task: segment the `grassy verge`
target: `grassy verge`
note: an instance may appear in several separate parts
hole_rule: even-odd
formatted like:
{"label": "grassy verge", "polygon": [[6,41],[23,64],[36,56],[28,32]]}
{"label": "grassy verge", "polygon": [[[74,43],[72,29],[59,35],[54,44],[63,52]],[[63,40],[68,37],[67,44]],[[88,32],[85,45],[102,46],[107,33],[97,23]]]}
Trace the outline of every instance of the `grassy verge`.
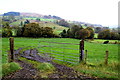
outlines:
{"label": "grassy verge", "polygon": [[119,64],[117,63],[110,64],[106,66],[107,65],[101,64],[99,64],[95,65],[97,64],[93,64],[87,63],[89,64],[80,64],[76,66],[72,67],[77,71],[82,72],[84,74],[86,74],[90,76],[101,78],[105,78],[118,79],[118,68]]}

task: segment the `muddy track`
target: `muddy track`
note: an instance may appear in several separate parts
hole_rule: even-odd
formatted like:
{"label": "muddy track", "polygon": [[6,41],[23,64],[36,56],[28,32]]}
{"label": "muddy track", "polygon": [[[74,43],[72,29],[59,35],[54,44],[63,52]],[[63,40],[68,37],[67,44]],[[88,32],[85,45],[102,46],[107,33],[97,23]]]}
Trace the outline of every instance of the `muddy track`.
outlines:
{"label": "muddy track", "polygon": [[[76,71],[71,68],[64,65],[62,65],[52,62],[53,57],[52,59],[48,54],[43,55],[39,53],[38,52],[36,49],[31,49],[33,50],[27,50],[23,52],[24,53],[19,55],[19,56],[32,60],[39,62],[48,62],[54,65],[55,69],[56,68],[53,74],[48,75],[48,79],[51,80],[54,78],[56,79],[57,77],[57,79],[68,80],[68,79],[71,80],[71,79],[76,80],[82,80],[80,79],[89,80],[95,80],[95,78],[87,77],[89,76],[80,75],[76,72],[78,71]],[[11,78],[18,79],[16,78],[21,79],[19,78],[26,79],[33,79],[37,80],[35,79],[41,80],[40,77],[39,75],[38,77],[38,73],[37,69],[33,68],[33,66],[25,62],[18,60],[16,61],[22,66],[20,67],[24,68],[10,75],[3,78],[3,80],[5,79],[9,79]],[[15,51],[15,54],[19,54],[20,49],[19,49]]]}
{"label": "muddy track", "polygon": [[38,76],[38,72],[37,69],[33,68],[33,66],[25,62],[18,60],[15,62],[19,63],[22,68],[22,69],[19,70],[9,75],[4,77],[4,78],[1,79],[4,80],[18,80],[19,79],[20,80],[25,79],[29,79],[27,80],[35,78],[41,78]]}

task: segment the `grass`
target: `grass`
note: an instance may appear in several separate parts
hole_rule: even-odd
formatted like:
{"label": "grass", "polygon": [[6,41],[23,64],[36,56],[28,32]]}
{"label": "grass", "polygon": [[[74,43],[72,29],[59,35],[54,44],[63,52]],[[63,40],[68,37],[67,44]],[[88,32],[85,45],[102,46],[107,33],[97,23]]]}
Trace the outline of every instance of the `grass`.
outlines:
{"label": "grass", "polygon": [[[44,54],[45,53],[53,53],[55,54],[50,54],[50,56],[54,57],[54,59],[64,60],[63,61],[62,63],[66,63],[64,62],[67,61],[76,63],[77,67],[75,67],[75,69],[79,68],[78,72],[79,71],[83,70],[83,73],[89,74],[97,76],[101,77],[101,76],[109,78],[110,77],[116,77],[117,73],[117,72],[114,66],[115,64],[118,65],[118,44],[108,44],[96,43],[98,42],[94,43],[93,41],[93,43],[85,41],[85,50],[88,50],[87,64],[92,66],[89,67],[92,69],[87,68],[78,64],[79,58],[79,50],[70,50],[73,49],[79,49],[79,45],[63,44],[57,44],[53,43],[41,42],[39,41],[47,41],[51,42],[66,43],[70,43],[79,44],[79,40],[75,39],[63,38],[15,38],[14,41],[15,39],[14,46],[15,44],[15,49],[19,49],[17,48],[32,46],[28,48],[37,48],[39,51],[40,52]],[[7,57],[7,52],[9,49],[9,41],[8,43],[9,39],[7,38],[3,38],[2,41],[3,39],[2,50],[2,58],[3,56],[2,62],[5,63],[6,63]],[[107,67],[103,66],[98,67],[98,65],[103,65],[104,62],[105,52],[107,50],[109,51],[109,55],[108,62],[109,62]],[[107,72],[109,74],[111,75],[104,75],[103,71],[104,72]],[[62,61],[54,60],[57,62],[61,62]],[[103,75],[99,76],[99,74],[100,72]],[[93,73],[93,71],[97,71],[94,74]],[[46,46],[52,46],[50,47],[45,47]],[[103,70],[102,72],[102,68],[104,68]],[[65,49],[63,48],[67,48],[67,49]],[[68,48],[72,48],[70,49],[68,49]],[[43,45],[44,47],[42,47]],[[98,71],[99,73],[97,73]],[[77,58],[74,58],[75,57]],[[95,66],[97,67],[94,67]]]}
{"label": "grass", "polygon": [[94,36],[94,38],[98,38],[98,33],[95,33]]}
{"label": "grass", "polygon": [[[55,19],[48,19],[40,18],[41,21],[49,21],[53,22],[57,20]],[[25,19],[32,20],[36,20],[38,18],[33,17],[35,18],[23,18]]]}
{"label": "grass", "polygon": [[89,42],[98,43],[104,43],[104,41],[109,41],[110,44],[114,44],[116,41],[118,45],[119,43],[120,45],[120,42],[117,40],[109,40],[99,39],[95,39],[93,40],[88,40]]}
{"label": "grass", "polygon": [[89,63],[85,65],[81,64],[78,65],[73,67],[74,69],[78,71],[83,73],[84,74],[95,77],[102,78],[115,78],[113,79],[118,78],[118,63],[114,63],[107,65],[107,66],[103,64],[98,64],[100,63],[96,64],[91,64]]}
{"label": "grass", "polygon": [[22,22],[26,20],[18,20],[17,21],[10,23],[10,25],[15,26],[19,26],[21,22],[22,21]]}
{"label": "grass", "polygon": [[58,34],[64,30],[64,29],[67,30],[69,28],[62,26],[60,26],[51,22],[43,23],[45,22],[40,22],[39,25],[44,27],[48,27],[48,26],[53,29],[54,33],[57,34]]}
{"label": "grass", "polygon": [[16,71],[22,68],[20,66],[18,63],[12,62],[10,63],[6,63],[2,64],[2,76],[4,76],[11,73]]}

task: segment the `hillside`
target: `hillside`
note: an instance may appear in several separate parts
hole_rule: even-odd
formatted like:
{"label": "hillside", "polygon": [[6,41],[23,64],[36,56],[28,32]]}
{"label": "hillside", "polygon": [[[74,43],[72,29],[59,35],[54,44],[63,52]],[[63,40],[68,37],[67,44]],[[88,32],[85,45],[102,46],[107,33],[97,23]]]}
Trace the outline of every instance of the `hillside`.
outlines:
{"label": "hillside", "polygon": [[28,13],[22,12],[21,11],[20,16],[26,17],[24,16],[35,17],[43,17],[45,15],[34,13]]}
{"label": "hillside", "polygon": [[[51,27],[54,31],[55,34],[59,34],[61,32],[65,29],[67,29],[65,30],[69,29],[63,26],[59,26],[58,24],[51,23],[53,22],[40,21],[39,24],[40,26],[45,27]],[[15,26],[19,26],[21,22],[22,21],[26,21],[24,20],[19,20],[17,21],[12,23],[9,25]],[[30,22],[35,22],[35,20],[30,20]]]}
{"label": "hillside", "polygon": [[[64,18],[58,17],[60,16],[52,15],[46,15],[37,13],[23,12],[8,12],[3,14],[5,16],[11,15],[18,16],[19,16],[23,18],[30,18],[34,19],[35,18],[48,19],[52,19],[59,20],[64,19]],[[81,24],[87,26],[100,27],[105,27],[99,24],[92,24],[87,22],[75,21],[70,21],[71,23],[77,24]],[[68,21],[65,19],[66,20],[68,23],[69,21]],[[51,20],[47,20],[49,21]]]}
{"label": "hillside", "polygon": [[65,30],[69,29],[63,26],[59,26],[58,24],[55,24],[51,22],[40,22],[39,25],[45,27],[51,27],[54,31],[55,34],[59,34],[61,32],[65,29],[67,29]]}

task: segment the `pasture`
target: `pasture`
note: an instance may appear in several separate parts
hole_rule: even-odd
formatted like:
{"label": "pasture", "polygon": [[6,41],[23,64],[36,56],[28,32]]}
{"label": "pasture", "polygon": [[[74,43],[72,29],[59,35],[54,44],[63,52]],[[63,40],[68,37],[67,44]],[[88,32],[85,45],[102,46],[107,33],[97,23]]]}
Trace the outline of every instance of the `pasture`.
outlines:
{"label": "pasture", "polygon": [[[49,21],[53,22],[57,20],[55,19],[50,19],[40,18],[41,21]],[[34,17],[32,18],[23,18],[25,19],[32,20],[36,20],[38,18]]]}
{"label": "pasture", "polygon": [[[75,44],[79,44],[80,40],[67,38],[14,38],[14,49],[16,50],[20,48],[23,48],[25,50],[29,49],[33,49],[35,48],[40,52],[38,53],[49,54],[56,59],[53,61],[60,63],[70,66],[69,65],[77,70],[86,74],[91,74],[89,75],[95,74],[92,76],[104,77],[108,77],[107,78],[111,77],[116,78],[117,73],[116,66],[114,66],[118,64],[118,44],[111,44],[93,43],[85,41],[85,46],[84,50],[88,50],[87,63],[88,66],[82,65],[82,68],[81,65],[79,63],[79,45],[73,45]],[[9,47],[9,38],[2,38],[2,63],[7,63],[7,58]],[[105,56],[105,51],[107,50],[109,51],[108,66],[109,67],[106,67],[103,65]],[[109,73],[105,75],[104,76],[104,72]],[[102,75],[99,76],[99,73],[102,74]],[[50,43],[50,42],[54,42],[55,43]],[[68,63],[71,62],[73,63]],[[102,67],[99,66],[101,65]],[[89,68],[87,67],[90,66]],[[96,72],[100,72],[98,73]],[[67,44],[68,43],[70,44]],[[55,54],[52,54],[53,53]],[[102,70],[103,69],[105,70]],[[109,74],[110,73],[112,74]]]}
{"label": "pasture", "polygon": [[[54,34],[55,34],[59,35],[64,29],[67,30],[69,28],[62,26],[57,25],[59,24],[55,24],[51,22],[46,22],[42,21],[38,23],[40,24],[39,25],[43,27],[48,27],[48,26],[53,29]],[[19,26],[21,22],[22,21],[26,21],[24,20],[19,20],[17,21],[12,23],[9,25],[15,26]],[[15,29],[13,29],[12,32],[13,32],[13,36],[17,35],[16,34]],[[46,19],[45,21],[47,21]]]}

